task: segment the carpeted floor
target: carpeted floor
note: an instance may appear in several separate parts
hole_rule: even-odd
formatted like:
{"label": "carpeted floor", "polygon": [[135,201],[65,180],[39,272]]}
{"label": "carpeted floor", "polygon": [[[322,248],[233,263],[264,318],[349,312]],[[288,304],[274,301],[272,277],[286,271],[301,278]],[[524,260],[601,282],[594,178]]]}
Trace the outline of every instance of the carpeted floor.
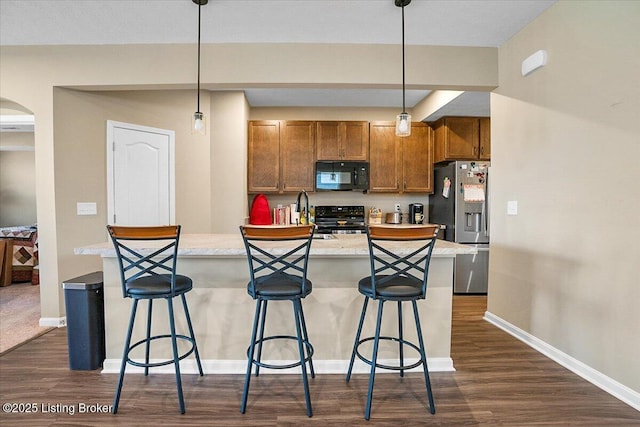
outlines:
{"label": "carpeted floor", "polygon": [[40,312],[40,286],[34,286],[28,283],[15,283],[9,286],[4,287],[0,287],[0,355],[1,355],[19,345],[47,332],[53,328],[39,326]]}

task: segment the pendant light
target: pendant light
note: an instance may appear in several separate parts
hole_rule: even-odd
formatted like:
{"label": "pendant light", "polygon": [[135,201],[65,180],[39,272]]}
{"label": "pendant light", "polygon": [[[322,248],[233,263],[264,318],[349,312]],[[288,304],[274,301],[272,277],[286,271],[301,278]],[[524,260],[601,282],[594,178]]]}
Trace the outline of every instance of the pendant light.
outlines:
{"label": "pendant light", "polygon": [[405,30],[404,7],[410,4],[411,0],[394,0],[396,6],[402,8],[402,99],[403,97],[402,111],[396,118],[396,128],[395,132],[397,136],[405,137],[411,135],[411,116],[406,112],[405,103],[406,92],[405,87]]}
{"label": "pendant light", "polygon": [[200,55],[201,47],[200,49],[201,41],[201,7],[207,4],[209,0],[193,0],[194,3],[198,5],[198,41],[197,64],[197,111],[193,114],[192,123],[192,133],[195,133],[204,135],[206,131],[205,115],[200,111]]}

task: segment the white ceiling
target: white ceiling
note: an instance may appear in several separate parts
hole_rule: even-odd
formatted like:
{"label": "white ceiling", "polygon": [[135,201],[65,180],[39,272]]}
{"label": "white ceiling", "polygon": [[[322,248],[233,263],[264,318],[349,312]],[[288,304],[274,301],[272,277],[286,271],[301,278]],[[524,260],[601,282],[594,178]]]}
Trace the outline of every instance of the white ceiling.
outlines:
{"label": "white ceiling", "polygon": [[[197,39],[198,6],[189,0],[0,0],[0,45],[104,44],[195,43]],[[202,22],[201,39],[203,43],[328,43],[401,44],[401,12],[392,0],[209,0],[209,4],[202,7]],[[407,45],[434,45],[499,47],[558,0],[413,0],[405,9],[405,41]],[[251,106],[393,107],[397,105],[402,93],[396,90],[319,89],[250,89],[245,92]],[[489,95],[465,93],[447,106],[447,115],[489,115]],[[407,106],[412,107],[427,95],[429,90],[407,91]]]}

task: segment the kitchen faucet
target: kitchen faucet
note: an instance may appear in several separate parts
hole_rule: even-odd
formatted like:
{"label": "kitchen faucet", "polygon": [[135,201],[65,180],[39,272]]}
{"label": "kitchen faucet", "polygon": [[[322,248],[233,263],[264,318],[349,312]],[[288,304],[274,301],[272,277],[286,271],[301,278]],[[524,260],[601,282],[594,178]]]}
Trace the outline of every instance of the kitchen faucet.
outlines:
{"label": "kitchen faucet", "polygon": [[305,224],[309,224],[309,199],[307,194],[305,190],[301,190],[298,194],[296,202],[296,208],[299,213],[302,213],[300,209],[301,197],[304,196],[305,202],[305,208],[304,212]]}

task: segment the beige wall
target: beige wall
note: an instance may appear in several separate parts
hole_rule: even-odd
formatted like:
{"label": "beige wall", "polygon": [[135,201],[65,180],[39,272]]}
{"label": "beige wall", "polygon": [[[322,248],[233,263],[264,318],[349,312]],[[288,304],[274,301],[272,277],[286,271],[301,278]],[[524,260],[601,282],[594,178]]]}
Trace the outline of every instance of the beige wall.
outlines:
{"label": "beige wall", "polygon": [[[57,240],[57,250],[60,282],[80,274],[101,269],[101,260],[74,256],[72,248],[106,239],[105,226],[107,222],[106,189],[106,132],[107,120],[111,120],[174,130],[176,135],[176,220],[184,224],[185,232],[210,232],[209,173],[208,151],[209,146],[207,137],[191,135],[189,110],[193,108],[193,91],[170,91],[87,92],[58,88],[54,88],[55,141],[55,185],[56,231],[61,238]],[[43,317],[58,317],[60,308],[64,309],[62,293],[57,292],[57,288],[43,286],[44,295],[42,302]],[[97,202],[98,216],[76,216],[76,206],[77,202]],[[176,118],[176,110],[184,111],[182,117]],[[200,188],[202,192],[193,192],[191,188]]]}
{"label": "beige wall", "polygon": [[[0,137],[0,227],[28,225],[36,223],[35,160],[35,154],[33,150],[27,151],[20,151],[24,146],[33,148],[34,142],[33,132],[1,132]],[[19,151],[8,147],[20,147]],[[10,150],[5,151],[3,147]]]}
{"label": "beige wall", "polygon": [[211,112],[210,117],[211,145],[209,165],[211,182],[210,186],[212,190],[210,194],[210,215],[205,215],[211,222],[210,231],[216,233],[236,233],[240,224],[244,223],[244,219],[247,214],[247,122],[250,109],[243,92],[216,92],[211,94]]}
{"label": "beige wall", "polygon": [[[637,243],[640,239],[640,194],[637,183],[640,152],[640,2],[590,2],[560,1],[499,49],[500,85],[491,98],[492,126],[492,243],[490,267],[488,311],[605,375],[640,393],[640,250]],[[548,65],[526,77],[520,75],[520,62],[540,48],[548,51]],[[505,215],[508,200],[518,200],[518,216]]]}

